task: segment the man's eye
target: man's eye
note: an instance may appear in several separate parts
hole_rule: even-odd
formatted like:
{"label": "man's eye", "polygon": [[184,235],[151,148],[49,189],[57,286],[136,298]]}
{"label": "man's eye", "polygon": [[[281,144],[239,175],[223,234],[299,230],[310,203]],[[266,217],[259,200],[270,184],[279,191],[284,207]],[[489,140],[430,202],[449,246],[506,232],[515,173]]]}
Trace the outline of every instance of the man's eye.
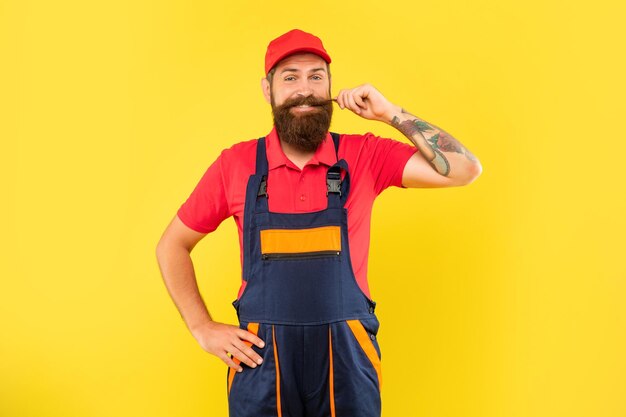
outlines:
{"label": "man's eye", "polygon": [[313,79],[318,80],[322,80],[322,77],[318,75],[316,75],[312,77]]}
{"label": "man's eye", "polygon": [[285,80],[286,81],[290,81],[295,80],[295,77],[293,76],[288,76],[290,77],[286,77]]}

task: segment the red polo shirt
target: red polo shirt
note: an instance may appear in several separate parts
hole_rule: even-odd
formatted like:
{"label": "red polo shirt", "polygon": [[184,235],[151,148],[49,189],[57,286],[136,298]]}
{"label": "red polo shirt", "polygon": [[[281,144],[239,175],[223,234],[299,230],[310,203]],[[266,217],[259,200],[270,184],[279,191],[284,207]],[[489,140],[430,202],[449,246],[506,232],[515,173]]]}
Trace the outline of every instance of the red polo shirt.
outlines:
{"label": "red polo shirt", "polygon": [[[390,186],[402,187],[402,175],[406,162],[418,150],[413,146],[367,133],[363,135],[342,134],[338,153],[339,159],[345,159],[349,167],[351,179],[349,196],[346,202],[350,253],[353,268],[358,284],[365,294],[370,295],[367,279],[367,263],[369,246],[371,213],[374,200],[383,190]],[[241,254],[240,259],[243,264],[243,218],[246,188],[249,177],[255,173],[256,139],[239,143],[223,151],[217,159],[207,170],[189,197],[180,207],[177,213],[182,222],[192,229],[201,233],[213,232],[227,217],[233,216],[238,228]],[[312,158],[301,170],[285,156],[274,128],[266,137],[266,146],[269,169],[267,182],[268,204],[271,212],[296,213],[317,211],[327,208],[326,183],[326,170],[337,161],[331,134],[327,136]],[[237,298],[241,295],[246,285],[243,280]]]}

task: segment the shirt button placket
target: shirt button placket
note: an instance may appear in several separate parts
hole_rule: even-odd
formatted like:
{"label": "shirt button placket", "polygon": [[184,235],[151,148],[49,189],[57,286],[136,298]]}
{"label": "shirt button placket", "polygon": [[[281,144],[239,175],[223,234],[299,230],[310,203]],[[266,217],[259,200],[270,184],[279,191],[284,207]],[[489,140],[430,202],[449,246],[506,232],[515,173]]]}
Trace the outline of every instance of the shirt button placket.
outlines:
{"label": "shirt button placket", "polygon": [[[303,189],[305,174],[304,172],[301,172],[299,180],[299,187],[301,191]],[[305,203],[306,199],[306,197],[305,193],[300,192],[300,194],[299,199],[301,203]]]}

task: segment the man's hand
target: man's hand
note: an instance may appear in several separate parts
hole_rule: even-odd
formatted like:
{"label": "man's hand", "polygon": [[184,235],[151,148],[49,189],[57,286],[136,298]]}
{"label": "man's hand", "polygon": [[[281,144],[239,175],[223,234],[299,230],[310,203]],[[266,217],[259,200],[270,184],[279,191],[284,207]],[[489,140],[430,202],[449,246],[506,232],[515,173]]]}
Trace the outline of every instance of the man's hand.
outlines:
{"label": "man's hand", "polygon": [[390,124],[394,114],[400,112],[401,108],[392,104],[377,90],[371,84],[365,84],[351,89],[343,89],[339,91],[336,100],[341,109],[347,108],[365,119],[380,121]]}
{"label": "man's hand", "polygon": [[[262,359],[250,346],[254,344],[262,349],[266,344],[254,334],[235,326],[212,321],[191,329],[193,335],[204,350],[218,357],[230,367],[240,372],[243,370],[239,363],[242,362],[252,368],[254,368],[262,363]],[[233,358],[229,357],[228,353],[232,354]]]}

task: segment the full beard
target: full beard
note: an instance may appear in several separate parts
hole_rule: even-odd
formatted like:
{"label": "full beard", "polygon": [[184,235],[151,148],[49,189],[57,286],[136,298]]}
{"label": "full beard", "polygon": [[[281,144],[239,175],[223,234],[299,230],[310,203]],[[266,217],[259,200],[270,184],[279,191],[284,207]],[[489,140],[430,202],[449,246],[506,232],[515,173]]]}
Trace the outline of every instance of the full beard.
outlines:
{"label": "full beard", "polygon": [[[297,150],[304,152],[314,152],[324,140],[329,129],[332,116],[333,109],[331,100],[316,98],[312,96],[306,97],[297,97],[286,101],[279,106],[275,105],[272,96],[272,111],[276,130],[280,139]],[[309,105],[315,108],[298,114],[293,114],[290,108],[304,104]]]}

